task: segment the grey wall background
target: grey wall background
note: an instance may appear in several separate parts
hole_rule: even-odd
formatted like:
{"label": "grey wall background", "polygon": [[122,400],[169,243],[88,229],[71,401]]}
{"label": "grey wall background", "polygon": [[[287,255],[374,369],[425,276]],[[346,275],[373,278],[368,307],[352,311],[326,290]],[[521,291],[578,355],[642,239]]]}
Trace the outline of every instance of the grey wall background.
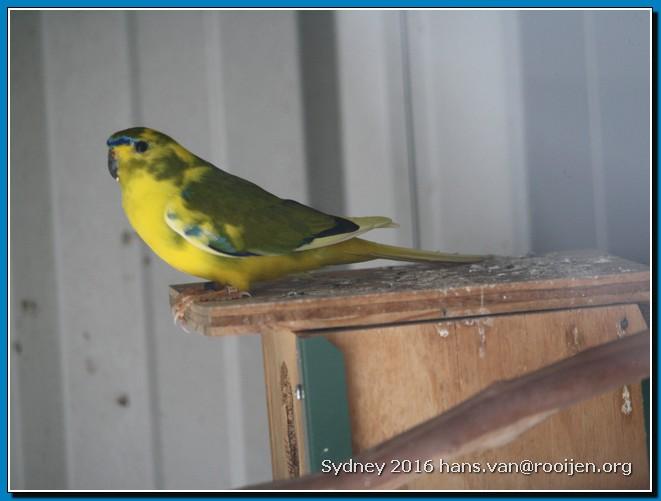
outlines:
{"label": "grey wall background", "polygon": [[383,214],[397,219],[402,228],[374,234],[379,241],[461,252],[514,254],[595,246],[637,261],[649,262],[650,17],[648,11],[216,11],[166,12],[144,11],[15,11],[11,13],[11,181],[11,487],[15,489],[224,489],[271,478],[260,346],[258,337],[211,339],[186,334],[173,327],[167,304],[167,284],[191,281],[154,258],[130,229],[120,207],[118,188],[107,174],[105,140],[115,130],[142,124],[166,131],[196,153],[277,193],[341,214]]}

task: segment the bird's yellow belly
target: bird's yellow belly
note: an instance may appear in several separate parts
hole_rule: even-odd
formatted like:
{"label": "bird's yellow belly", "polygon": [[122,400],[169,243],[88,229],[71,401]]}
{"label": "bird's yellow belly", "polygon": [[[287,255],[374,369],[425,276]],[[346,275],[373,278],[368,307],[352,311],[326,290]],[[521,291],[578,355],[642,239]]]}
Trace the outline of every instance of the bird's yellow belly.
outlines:
{"label": "bird's yellow belly", "polygon": [[176,191],[176,187],[171,187],[167,182],[155,180],[148,176],[142,176],[134,178],[124,187],[122,195],[122,204],[128,219],[134,229],[143,240],[157,255],[171,266],[182,272],[203,278],[215,279],[212,272],[219,267],[217,256],[206,252],[192,245],[167,225],[164,215],[166,205]]}
{"label": "bird's yellow belly", "polygon": [[313,269],[329,264],[337,264],[362,260],[358,255],[345,255],[343,249],[355,246],[356,239],[348,241],[329,247],[292,253],[279,256],[266,256],[241,258],[223,257],[203,250],[193,245],[171,228],[165,221],[166,206],[177,194],[179,187],[166,181],[159,181],[148,175],[132,176],[130,182],[122,183],[122,204],[130,223],[141,238],[160,258],[179,271],[205,279],[247,290],[253,282],[274,279],[287,274]]}

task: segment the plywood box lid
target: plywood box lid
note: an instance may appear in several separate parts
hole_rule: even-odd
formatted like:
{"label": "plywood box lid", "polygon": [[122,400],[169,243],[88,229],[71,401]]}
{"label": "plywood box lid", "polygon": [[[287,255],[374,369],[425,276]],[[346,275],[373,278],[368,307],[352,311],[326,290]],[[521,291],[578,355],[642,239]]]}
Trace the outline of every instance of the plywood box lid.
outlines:
{"label": "plywood box lid", "polygon": [[[187,325],[195,331],[208,335],[240,334],[257,333],[267,328],[281,326],[297,332],[324,329],[379,325],[485,315],[649,301],[650,276],[648,267],[597,251],[572,251],[525,257],[495,257],[477,264],[453,266],[434,264],[421,264],[342,271],[323,271],[299,275],[256,286],[252,291],[253,297],[237,300],[192,303],[186,314]],[[203,283],[170,286],[170,299],[173,303],[182,290],[203,287]]]}

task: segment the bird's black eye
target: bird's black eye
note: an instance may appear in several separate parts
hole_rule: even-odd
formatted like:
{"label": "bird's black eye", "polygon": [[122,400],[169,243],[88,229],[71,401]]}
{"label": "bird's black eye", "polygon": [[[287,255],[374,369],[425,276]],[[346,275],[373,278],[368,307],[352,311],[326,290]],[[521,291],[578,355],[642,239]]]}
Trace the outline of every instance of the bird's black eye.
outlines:
{"label": "bird's black eye", "polygon": [[149,146],[147,142],[143,141],[139,140],[141,141],[136,141],[134,144],[134,148],[136,152],[141,153],[145,152],[148,148]]}

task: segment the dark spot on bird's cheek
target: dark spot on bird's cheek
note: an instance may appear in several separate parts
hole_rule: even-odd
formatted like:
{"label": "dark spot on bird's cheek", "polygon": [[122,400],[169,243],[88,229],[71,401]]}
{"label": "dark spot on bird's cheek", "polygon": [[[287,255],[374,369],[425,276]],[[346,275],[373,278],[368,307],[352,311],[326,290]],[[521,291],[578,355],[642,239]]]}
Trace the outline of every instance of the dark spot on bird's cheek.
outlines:
{"label": "dark spot on bird's cheek", "polygon": [[140,158],[136,156],[132,158],[128,159],[124,161],[119,164],[120,174],[120,180],[123,176],[130,175],[139,171],[144,169],[149,171],[150,166],[146,159]]}
{"label": "dark spot on bird's cheek", "polygon": [[131,165],[135,168],[149,168],[151,164],[147,160],[147,159],[139,157],[134,157],[131,161]]}
{"label": "dark spot on bird's cheek", "polygon": [[184,171],[187,166],[186,162],[178,156],[176,152],[170,148],[165,148],[163,154],[159,155],[152,154],[150,161],[147,166],[149,172],[159,181],[168,180],[172,180],[178,185],[182,184]]}

